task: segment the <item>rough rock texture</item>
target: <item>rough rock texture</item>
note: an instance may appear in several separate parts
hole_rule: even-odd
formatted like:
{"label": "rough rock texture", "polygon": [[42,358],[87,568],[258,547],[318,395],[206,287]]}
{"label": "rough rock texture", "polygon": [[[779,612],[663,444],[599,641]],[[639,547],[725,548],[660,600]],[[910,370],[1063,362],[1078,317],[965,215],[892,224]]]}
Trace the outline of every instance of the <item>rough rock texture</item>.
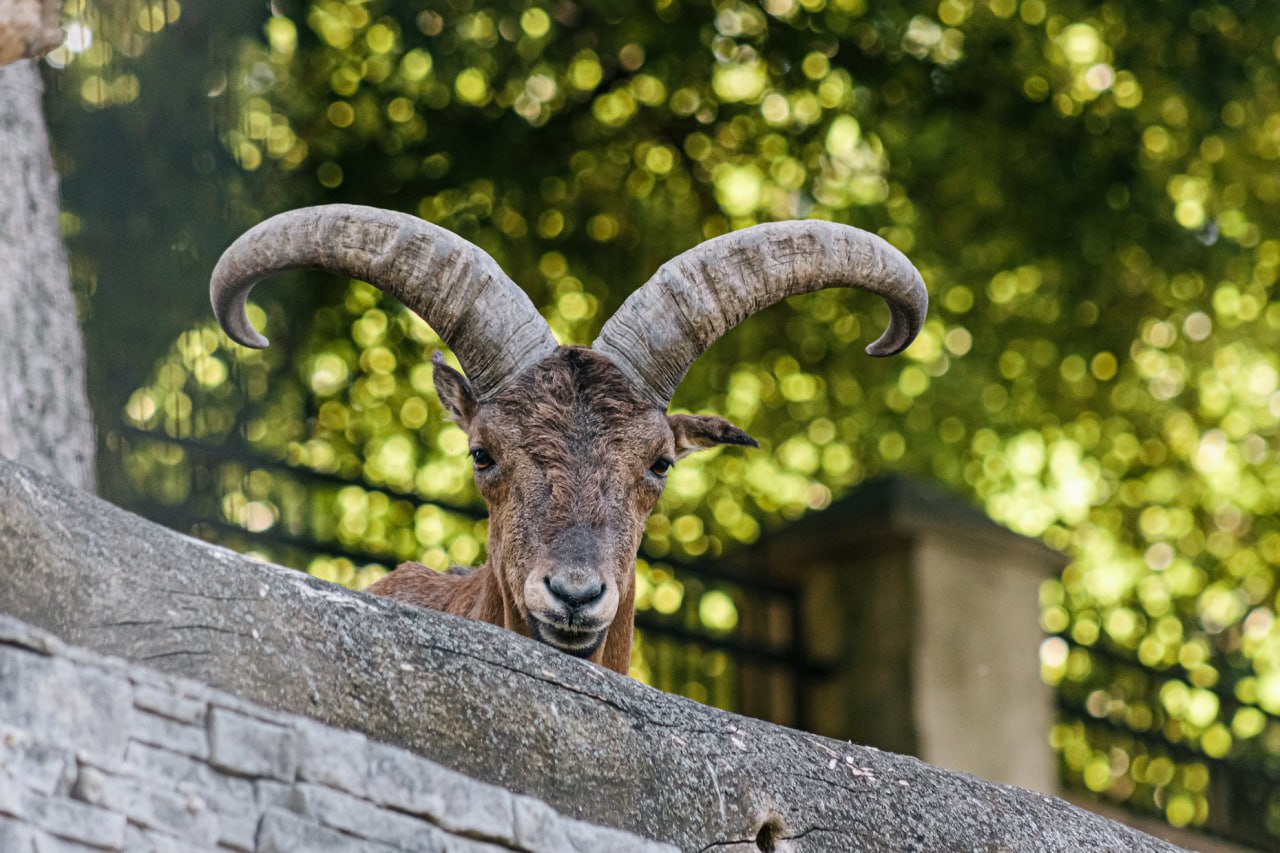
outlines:
{"label": "rough rock texture", "polygon": [[[0,454],[89,490],[94,488],[94,439],[85,383],[84,350],[71,291],[66,256],[61,240],[57,179],[51,160],[41,106],[41,82],[31,61],[0,67]],[[5,0],[0,0],[0,23],[4,18]]]}
{"label": "rough rock texture", "polygon": [[[1173,846],[1046,796],[935,768],[912,759],[747,719],[657,691],[491,626],[372,598],[189,539],[16,465],[0,460],[0,609],[75,643],[195,679],[280,711],[298,713],[405,748],[470,776],[536,797],[573,817],[627,830],[690,850],[1063,850],[1168,851]],[[264,750],[253,772],[288,770],[290,758]]]}
{"label": "rough rock texture", "polygon": [[405,751],[297,716],[274,713],[203,685],[65,646],[54,637],[0,614],[0,849],[12,853],[77,845],[127,851],[228,848],[245,851],[361,851],[366,850],[463,851],[614,851],[663,853],[672,847],[563,817],[542,802],[475,781]]}

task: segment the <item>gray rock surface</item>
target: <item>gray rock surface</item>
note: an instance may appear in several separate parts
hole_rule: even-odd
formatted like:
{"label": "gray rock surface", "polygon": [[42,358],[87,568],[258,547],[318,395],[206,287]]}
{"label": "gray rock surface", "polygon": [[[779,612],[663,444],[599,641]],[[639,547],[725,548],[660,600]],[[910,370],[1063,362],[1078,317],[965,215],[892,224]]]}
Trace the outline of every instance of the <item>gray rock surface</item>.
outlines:
{"label": "gray rock surface", "polygon": [[[63,640],[197,680],[278,711],[302,714],[351,732],[318,770],[303,725],[279,732],[259,715],[228,708],[219,735],[241,726],[267,754],[249,758],[232,746],[210,743],[211,759],[190,755],[199,748],[176,725],[152,737],[160,745],[139,744],[132,759],[184,779],[210,780],[210,798],[244,799],[245,778],[216,768],[245,768],[280,777],[296,766],[298,779],[328,787],[345,773],[369,779],[358,798],[412,815],[432,808],[437,796],[459,829],[508,820],[501,806],[406,781],[406,752],[358,745],[361,736],[399,746],[477,779],[535,797],[574,818],[626,830],[694,851],[814,850],[1165,851],[1177,848],[1054,798],[938,769],[909,758],[782,728],[668,695],[500,629],[356,593],[175,534],[42,475],[0,459],[0,610],[53,632]],[[31,699],[12,725],[27,730],[57,725],[77,707],[118,708],[130,700],[111,681],[80,674],[83,699]],[[143,710],[199,727],[201,708],[178,697],[143,692]],[[86,750],[120,750],[125,738],[113,727],[87,725],[67,734]],[[528,838],[555,837],[543,813],[533,807],[512,820]],[[266,836],[280,849],[291,849],[287,830],[300,811],[273,812]],[[313,849],[324,849],[339,827],[317,826]],[[289,783],[262,781],[254,789],[267,800]],[[54,709],[46,721],[25,708]]]}
{"label": "gray rock surface", "polygon": [[459,853],[593,851],[660,853],[672,847],[562,816],[542,802],[478,782],[405,751],[298,716],[276,713],[201,684],[72,647],[12,617],[0,615],[0,851],[84,850],[171,851],[228,849],[246,851],[455,851]]}
{"label": "gray rock surface", "polygon": [[[95,442],[85,382],[84,350],[62,238],[57,180],[50,153],[41,100],[42,84],[36,64],[29,60],[0,67],[0,455],[57,475],[77,487],[93,490]],[[6,36],[25,35],[11,27],[25,17],[28,25],[36,25],[37,3],[0,0],[0,63],[14,58],[14,42],[5,47]],[[41,45],[39,29],[27,29],[21,48]],[[54,34],[60,4],[49,2]]]}

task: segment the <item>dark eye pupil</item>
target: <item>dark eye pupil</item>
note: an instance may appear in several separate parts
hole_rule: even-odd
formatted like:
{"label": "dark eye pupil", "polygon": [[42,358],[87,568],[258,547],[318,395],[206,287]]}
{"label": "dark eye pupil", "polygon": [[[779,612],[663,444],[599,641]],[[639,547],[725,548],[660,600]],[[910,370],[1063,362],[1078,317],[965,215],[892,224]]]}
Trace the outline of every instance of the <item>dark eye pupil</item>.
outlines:
{"label": "dark eye pupil", "polygon": [[481,448],[477,448],[470,451],[475,467],[482,470],[492,466],[495,462],[487,451]]}
{"label": "dark eye pupil", "polygon": [[656,475],[660,477],[665,476],[671,467],[673,463],[669,460],[665,458],[660,458],[652,465],[650,470]]}

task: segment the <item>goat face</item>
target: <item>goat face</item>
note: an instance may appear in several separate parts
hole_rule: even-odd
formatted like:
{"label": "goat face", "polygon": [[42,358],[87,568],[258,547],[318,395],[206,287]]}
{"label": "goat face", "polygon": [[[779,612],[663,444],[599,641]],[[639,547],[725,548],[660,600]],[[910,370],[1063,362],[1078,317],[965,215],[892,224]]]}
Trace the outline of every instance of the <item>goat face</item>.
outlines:
{"label": "goat face", "polygon": [[755,444],[747,435],[721,419],[664,413],[692,362],[729,328],[784,298],[830,287],[856,287],[881,295],[891,309],[889,327],[867,350],[874,355],[890,355],[908,346],[923,324],[929,298],[919,274],[902,254],[878,237],[845,225],[810,221],[768,223],[714,238],[668,261],[607,320],[591,348],[561,347],[528,298],[488,254],[452,233],[410,215],[351,205],[327,205],[278,214],[242,235],[220,258],[210,283],[211,302],[221,325],[234,340],[254,348],[268,345],[245,314],[247,294],[261,277],[288,269],[314,268],[364,280],[400,300],[435,329],[466,371],[466,378],[436,358],[435,385],[446,408],[469,436],[478,486],[491,509],[490,561],[465,584],[410,563],[369,590],[503,625],[625,673],[631,646],[634,559],[647,517],[661,493],[666,469],[685,453],[715,444]]}
{"label": "goat face", "polygon": [[575,656],[591,657],[600,649],[616,616],[623,612],[629,622],[633,608],[635,559],[646,521],[662,492],[667,472],[678,458],[696,449],[721,444],[756,445],[750,436],[718,417],[667,415],[644,398],[608,358],[583,347],[561,347],[486,401],[479,401],[464,377],[434,357],[436,390],[451,417],[467,432],[477,485],[490,510],[490,565],[496,571],[504,598],[533,638]]}

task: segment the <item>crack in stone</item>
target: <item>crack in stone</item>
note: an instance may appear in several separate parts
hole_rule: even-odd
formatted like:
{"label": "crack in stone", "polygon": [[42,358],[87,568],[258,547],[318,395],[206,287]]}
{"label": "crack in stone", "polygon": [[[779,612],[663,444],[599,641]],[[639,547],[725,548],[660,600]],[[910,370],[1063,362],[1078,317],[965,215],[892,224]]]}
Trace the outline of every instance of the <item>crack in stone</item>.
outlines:
{"label": "crack in stone", "polygon": [[167,624],[166,620],[152,619],[154,620],[136,619],[134,620],[122,620],[114,622],[87,624],[86,628],[93,630],[99,630],[108,628],[125,627],[138,627],[163,625]]}
{"label": "crack in stone", "polygon": [[146,588],[154,592],[177,596],[201,598],[213,601],[233,602],[242,601],[257,601],[261,600],[258,596],[250,595],[238,595],[220,596],[196,590],[186,589],[175,589],[151,586]]}
{"label": "crack in stone", "polygon": [[161,652],[139,657],[137,660],[142,661],[156,660],[184,655],[195,656],[210,656],[212,653],[206,650],[173,650],[175,651]]}
{"label": "crack in stone", "polygon": [[250,637],[252,634],[212,625],[192,624],[175,624],[170,626],[172,630],[203,630],[221,634],[225,634],[240,637]]}
{"label": "crack in stone", "polygon": [[853,788],[835,781],[823,778],[806,773],[791,771],[782,771],[788,776],[801,778],[835,788],[843,792],[858,795],[863,795],[875,793],[875,788],[871,786],[864,788]]}

